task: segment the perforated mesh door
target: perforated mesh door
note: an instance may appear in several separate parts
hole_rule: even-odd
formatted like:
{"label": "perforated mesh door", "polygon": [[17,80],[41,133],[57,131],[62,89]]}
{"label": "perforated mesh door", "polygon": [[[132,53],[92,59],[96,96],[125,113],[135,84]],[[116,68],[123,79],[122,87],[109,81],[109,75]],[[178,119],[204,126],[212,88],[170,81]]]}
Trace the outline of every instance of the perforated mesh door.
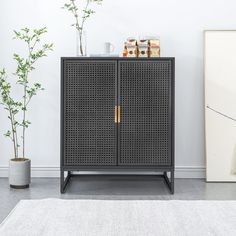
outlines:
{"label": "perforated mesh door", "polygon": [[85,165],[95,166],[100,165],[116,165],[116,134],[114,120],[114,109],[116,101],[117,61],[77,61],[69,60],[65,61],[64,70],[64,165],[72,165],[70,166]]}
{"label": "perforated mesh door", "polygon": [[170,116],[169,112],[170,96],[171,70],[171,61],[144,61],[119,61],[120,74],[119,78],[120,82],[119,90],[121,119],[120,124],[119,142],[120,146],[119,165],[171,165],[170,138]]}

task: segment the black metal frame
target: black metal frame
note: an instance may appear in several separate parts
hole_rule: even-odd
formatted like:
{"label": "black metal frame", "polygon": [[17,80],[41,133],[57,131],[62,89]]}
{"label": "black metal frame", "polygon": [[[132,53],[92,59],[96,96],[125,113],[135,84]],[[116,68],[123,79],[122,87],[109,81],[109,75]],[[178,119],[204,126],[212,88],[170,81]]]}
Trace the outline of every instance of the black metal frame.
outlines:
{"label": "black metal frame", "polygon": [[[152,166],[152,168],[148,170],[154,170],[158,172],[163,172],[163,174],[159,174],[155,175],[163,179],[164,182],[168,188],[171,194],[174,194],[174,169],[171,170],[167,169],[162,169],[156,168],[155,170]],[[74,170],[65,170],[61,169],[60,174],[60,191],[62,194],[66,192],[66,189],[72,177],[79,176],[83,174],[75,174],[71,172]],[[106,168],[94,168],[90,167],[81,169],[80,167],[80,171],[88,170],[89,171],[101,171],[108,170],[107,165]],[[138,168],[134,168],[132,169],[128,169],[129,171],[139,170]],[[109,170],[113,170],[114,168],[110,167],[109,166]],[[65,178],[65,172],[67,172],[67,176]],[[115,167],[116,171],[118,169],[120,170],[121,168],[116,168]],[[168,177],[168,172],[170,173],[170,177]],[[77,167],[74,171],[78,171]],[[123,168],[121,169],[123,170],[127,168]],[[146,169],[145,172],[147,169],[146,167]]]}
{"label": "black metal frame", "polygon": [[[174,175],[175,157],[174,159],[175,151],[175,90],[175,58],[167,58],[163,57],[159,58],[140,58],[104,57],[85,57],[87,58],[79,57],[62,57],[61,60],[61,118],[60,127],[61,131],[60,140],[60,189],[61,193],[65,193],[67,186],[70,181],[71,177],[78,175],[79,174],[73,174],[73,171],[82,171],[89,170],[87,171],[108,170],[143,170],[145,171],[150,170],[154,170],[159,172],[163,172],[163,174],[158,176],[162,177],[168,188],[171,194],[174,194]],[[137,60],[162,61],[172,61],[172,71],[171,69],[172,76],[172,80],[170,84],[170,98],[171,96],[169,107],[170,119],[171,119],[169,123],[170,125],[169,129],[171,130],[170,135],[170,140],[171,140],[169,149],[171,158],[171,165],[169,166],[135,166],[118,166],[120,165],[114,166],[65,166],[64,163],[64,61],[67,60],[101,60],[116,60],[118,65],[118,60],[129,60],[133,61]],[[119,149],[117,144],[117,154],[119,154]],[[116,93],[118,96],[118,88],[116,88]],[[67,172],[67,175],[65,179],[65,172]],[[170,177],[168,177],[168,172],[170,173]],[[118,130],[118,122],[116,128]],[[119,103],[119,100],[116,101]]]}

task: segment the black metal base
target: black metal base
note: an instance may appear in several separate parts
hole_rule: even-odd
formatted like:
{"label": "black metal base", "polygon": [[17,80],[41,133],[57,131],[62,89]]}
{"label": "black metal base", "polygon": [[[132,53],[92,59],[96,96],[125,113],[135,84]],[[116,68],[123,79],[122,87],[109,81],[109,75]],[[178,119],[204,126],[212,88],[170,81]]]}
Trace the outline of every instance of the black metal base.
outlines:
{"label": "black metal base", "polygon": [[71,171],[68,171],[66,178],[65,179],[64,171],[61,170],[60,181],[60,191],[61,193],[65,193],[66,192],[66,188],[72,175],[71,176]]}
{"label": "black metal base", "polygon": [[168,178],[167,173],[166,171],[165,171],[163,176],[166,184],[169,189],[171,194],[174,194],[174,171],[170,171],[170,178]]}
{"label": "black metal base", "polygon": [[29,188],[29,184],[27,185],[20,185],[22,186],[14,185],[10,185],[11,188],[18,189],[24,189]]}
{"label": "black metal base", "polygon": [[[78,174],[72,174],[71,171],[67,171],[67,175],[65,179],[64,171],[61,170],[60,187],[60,191],[62,194],[66,192],[66,189],[72,176],[78,176]],[[174,194],[174,172],[172,169],[170,172],[170,178],[168,177],[167,172],[168,171],[164,171],[163,175],[157,175],[161,177],[162,177],[171,194]]]}

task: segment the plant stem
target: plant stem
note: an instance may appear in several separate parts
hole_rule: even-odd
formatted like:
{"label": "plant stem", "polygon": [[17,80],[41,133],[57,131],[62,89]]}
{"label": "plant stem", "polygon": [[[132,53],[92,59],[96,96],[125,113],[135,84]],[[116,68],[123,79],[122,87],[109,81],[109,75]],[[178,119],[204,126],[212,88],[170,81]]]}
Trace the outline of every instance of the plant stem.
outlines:
{"label": "plant stem", "polygon": [[23,123],[22,140],[22,157],[25,158],[25,140],[26,122],[26,113],[27,107],[31,99],[29,97],[27,101],[27,85],[28,81],[27,81],[30,68],[34,63],[36,60],[31,61],[31,56],[33,51],[35,47],[37,42],[38,42],[39,37],[36,37],[35,41],[32,46],[31,46],[30,42],[27,43],[28,47],[28,53],[29,51],[28,59],[28,63],[29,63],[28,67],[29,67],[24,76],[24,82],[23,87],[24,85],[23,105]]}
{"label": "plant stem", "polygon": [[14,152],[15,160],[18,156],[17,157],[16,145],[15,134],[14,125],[13,116],[12,115],[11,108],[12,107],[8,106],[10,117],[11,124],[12,134],[14,148]]}
{"label": "plant stem", "polygon": [[25,127],[26,111],[26,106],[25,108],[26,102],[26,85],[24,85],[24,90],[23,105],[23,137],[22,135],[23,139],[23,144],[22,142],[23,148],[22,150],[23,158],[25,158]]}
{"label": "plant stem", "polygon": [[16,119],[15,121],[15,116],[14,114],[12,115],[13,117],[14,126],[15,134],[16,150],[16,155],[18,158],[18,141],[17,128],[15,123]]}
{"label": "plant stem", "polygon": [[85,14],[86,14],[89,4],[89,0],[87,0],[87,2],[86,6],[84,10],[84,13],[82,19],[83,19],[82,22],[81,26],[81,30],[83,30],[85,20],[86,20]]}
{"label": "plant stem", "polygon": [[83,45],[83,39],[82,41],[83,33],[83,28],[86,17],[85,16],[89,3],[89,0],[87,0],[86,6],[84,10],[84,13],[82,18],[83,18],[81,25],[81,27],[80,27],[78,15],[77,8],[74,1],[71,1],[72,5],[74,9],[73,11],[72,11],[75,17],[76,21],[75,26],[79,34],[79,41],[80,45],[79,49],[82,56],[84,56]]}
{"label": "plant stem", "polygon": [[80,36],[80,46],[81,54],[83,57],[84,52],[83,54],[83,46],[82,37],[84,32],[83,31],[84,23],[86,19],[85,15],[87,11],[89,4],[89,0],[87,0],[86,6],[84,10],[84,13],[82,18],[83,20],[82,21],[80,31],[81,29]]}
{"label": "plant stem", "polygon": [[[26,92],[27,82],[28,72],[26,72],[24,78],[24,86],[23,84],[24,88],[23,101],[23,124],[22,139],[23,139],[22,142],[22,157],[25,158],[25,128],[26,112]],[[37,41],[35,41],[34,45],[31,49],[31,46],[29,42],[28,45],[29,55],[28,57],[29,67],[30,65],[30,59],[32,51]]]}
{"label": "plant stem", "polygon": [[79,31],[79,35],[80,47],[80,52],[82,56],[84,55],[83,48],[82,35],[83,33]]}

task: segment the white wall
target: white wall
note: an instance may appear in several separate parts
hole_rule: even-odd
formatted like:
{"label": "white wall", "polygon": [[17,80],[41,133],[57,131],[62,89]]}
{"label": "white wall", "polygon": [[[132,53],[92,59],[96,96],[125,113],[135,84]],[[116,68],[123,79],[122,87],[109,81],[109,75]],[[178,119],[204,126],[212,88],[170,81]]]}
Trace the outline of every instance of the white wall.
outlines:
{"label": "white wall", "polygon": [[[171,56],[176,57],[176,155],[177,177],[196,177],[203,176],[205,163],[204,156],[204,129],[203,98],[203,29],[236,29],[235,0],[151,0],[140,1],[136,0],[104,0],[103,5],[97,8],[97,12],[87,23],[88,53],[98,53],[102,48],[102,42],[109,41],[115,44],[117,53],[121,52],[123,41],[129,36],[153,34],[159,35],[161,39],[161,50],[162,56]],[[60,60],[60,56],[75,56],[75,32],[71,25],[73,18],[60,7],[64,4],[64,0],[0,0],[0,68],[4,67],[10,72],[14,72],[15,65],[12,60],[12,52],[19,52],[23,49],[22,45],[11,39],[13,35],[12,30],[21,28],[25,26],[32,27],[48,26],[49,33],[44,39],[54,43],[55,47],[54,52],[37,64],[37,70],[30,75],[33,80],[41,81],[46,90],[33,99],[31,106],[32,111],[30,117],[32,124],[27,135],[27,156],[32,158],[33,174],[38,176],[43,175],[57,175],[59,164],[59,138]],[[11,142],[0,135],[0,175],[6,175],[8,160],[13,154]],[[0,108],[0,129],[1,135],[9,126],[5,111]]]}

